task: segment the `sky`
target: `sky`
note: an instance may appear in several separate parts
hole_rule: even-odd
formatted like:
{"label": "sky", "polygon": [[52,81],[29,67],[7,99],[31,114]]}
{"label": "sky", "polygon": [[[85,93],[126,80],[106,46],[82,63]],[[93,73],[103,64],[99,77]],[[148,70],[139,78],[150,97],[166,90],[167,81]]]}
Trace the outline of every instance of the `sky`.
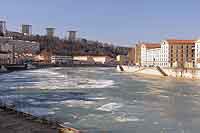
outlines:
{"label": "sky", "polygon": [[45,34],[45,27],[56,27],[56,36],[63,38],[68,30],[78,30],[78,37],[90,40],[97,40],[105,42],[113,43],[116,45],[127,46],[131,46],[139,41],[148,42],[159,42],[164,39],[174,38],[181,39],[195,39],[200,37],[200,15],[199,10],[200,0],[0,0],[0,20],[5,20],[7,23],[7,30],[20,31],[20,24],[33,24],[33,34]]}

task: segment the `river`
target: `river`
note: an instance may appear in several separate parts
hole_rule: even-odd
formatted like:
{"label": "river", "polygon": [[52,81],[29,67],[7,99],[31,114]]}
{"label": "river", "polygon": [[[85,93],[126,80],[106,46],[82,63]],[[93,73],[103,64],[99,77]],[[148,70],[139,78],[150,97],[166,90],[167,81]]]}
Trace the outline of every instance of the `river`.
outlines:
{"label": "river", "polygon": [[141,76],[137,76],[132,74],[119,73],[113,68],[77,68],[54,68],[31,70],[16,72],[0,75],[0,99],[3,103],[16,105],[17,109],[38,116],[46,117],[50,119],[56,119],[62,122],[64,125],[84,130],[90,132],[112,132],[135,133],[199,133],[200,129],[200,81],[182,80],[178,80],[166,78],[157,78]]}

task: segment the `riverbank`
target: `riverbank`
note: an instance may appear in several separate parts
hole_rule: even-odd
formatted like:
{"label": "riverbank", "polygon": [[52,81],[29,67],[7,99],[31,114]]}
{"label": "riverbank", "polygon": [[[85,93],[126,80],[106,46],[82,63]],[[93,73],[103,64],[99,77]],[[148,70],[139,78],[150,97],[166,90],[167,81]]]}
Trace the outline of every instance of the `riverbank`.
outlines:
{"label": "riverbank", "polygon": [[58,129],[57,128],[53,128],[46,124],[42,124],[36,121],[21,117],[22,116],[17,115],[17,113],[13,112],[9,112],[2,109],[0,109],[0,132],[5,133],[58,133]]}
{"label": "riverbank", "polygon": [[186,79],[199,80],[200,78],[200,69],[188,69],[172,68],[168,68],[152,67],[145,67],[131,66],[127,66],[121,65],[123,66],[117,66],[117,70],[121,72],[131,73],[136,74],[148,75],[155,76],[166,77],[170,77],[180,79]]}
{"label": "riverbank", "polygon": [[9,106],[0,105],[0,131],[2,131],[4,133],[80,133],[80,131],[76,129],[69,127],[62,126],[62,124],[55,120],[50,120],[43,118],[34,116],[28,113],[18,111],[14,108]]}

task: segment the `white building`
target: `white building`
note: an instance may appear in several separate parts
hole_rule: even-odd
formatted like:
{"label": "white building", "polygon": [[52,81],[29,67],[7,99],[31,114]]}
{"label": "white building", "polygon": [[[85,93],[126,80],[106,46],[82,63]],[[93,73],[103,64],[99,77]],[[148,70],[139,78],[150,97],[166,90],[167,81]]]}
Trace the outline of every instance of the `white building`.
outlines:
{"label": "white building", "polygon": [[148,66],[159,66],[160,64],[160,48],[155,48],[153,49],[147,49],[146,64]]}
{"label": "white building", "polygon": [[196,68],[200,68],[200,40],[197,40],[195,44],[195,66]]}
{"label": "white building", "polygon": [[143,43],[139,44],[141,45],[141,66],[144,66],[155,65],[154,63],[156,62],[154,61],[159,62],[159,58],[160,44],[156,43]]}
{"label": "white building", "polygon": [[78,61],[87,62],[92,64],[95,63],[99,63],[104,64],[108,63],[113,62],[114,59],[108,56],[75,56],[74,55],[73,60]]}
{"label": "white building", "polygon": [[72,63],[72,57],[70,56],[64,56],[54,55],[52,56],[51,57],[51,63],[54,64],[68,64]]}
{"label": "white building", "polygon": [[165,40],[161,42],[160,57],[159,63],[160,61],[159,66],[162,67],[170,67],[169,54],[169,44],[167,40]]}

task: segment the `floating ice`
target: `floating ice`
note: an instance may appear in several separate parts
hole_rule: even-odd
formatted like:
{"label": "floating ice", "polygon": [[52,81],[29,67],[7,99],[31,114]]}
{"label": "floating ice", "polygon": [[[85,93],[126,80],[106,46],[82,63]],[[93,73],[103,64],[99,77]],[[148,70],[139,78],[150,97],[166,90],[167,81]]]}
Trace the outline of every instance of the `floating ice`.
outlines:
{"label": "floating ice", "polygon": [[133,122],[142,121],[140,119],[134,116],[129,117],[119,116],[114,119],[118,122]]}
{"label": "floating ice", "polygon": [[60,103],[65,105],[69,107],[85,107],[86,108],[90,106],[95,104],[95,102],[94,101],[90,101],[78,100],[68,100],[64,101],[60,102]]}
{"label": "floating ice", "polygon": [[45,104],[49,105],[52,104],[56,104],[60,102],[54,101],[44,101],[42,102],[38,101],[36,102],[31,102],[32,105],[36,105]]}
{"label": "floating ice", "polygon": [[117,109],[122,107],[122,104],[116,103],[110,103],[106,104],[98,108],[97,109],[97,110],[106,111],[108,112],[113,111]]}
{"label": "floating ice", "polygon": [[90,97],[87,99],[92,100],[104,100],[108,98],[104,97]]}

